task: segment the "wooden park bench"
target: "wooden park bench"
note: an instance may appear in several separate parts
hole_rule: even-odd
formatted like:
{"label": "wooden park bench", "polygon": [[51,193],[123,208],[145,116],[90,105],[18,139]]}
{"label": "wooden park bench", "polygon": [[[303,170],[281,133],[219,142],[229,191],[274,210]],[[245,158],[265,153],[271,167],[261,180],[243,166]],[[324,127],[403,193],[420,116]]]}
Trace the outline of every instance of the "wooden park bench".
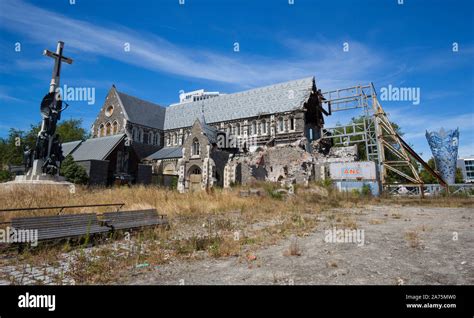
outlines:
{"label": "wooden park bench", "polygon": [[86,237],[90,235],[110,232],[110,228],[106,226],[101,225],[95,213],[85,213],[81,214],[72,214],[68,215],[46,216],[13,218],[11,222],[12,227],[16,229],[31,230],[38,230],[38,241],[77,237]]}
{"label": "wooden park bench", "polygon": [[103,214],[103,222],[114,230],[121,230],[151,226],[160,225],[167,225],[168,221],[164,215],[158,215],[156,209],[146,209],[148,210],[129,211],[111,212],[107,212]]}

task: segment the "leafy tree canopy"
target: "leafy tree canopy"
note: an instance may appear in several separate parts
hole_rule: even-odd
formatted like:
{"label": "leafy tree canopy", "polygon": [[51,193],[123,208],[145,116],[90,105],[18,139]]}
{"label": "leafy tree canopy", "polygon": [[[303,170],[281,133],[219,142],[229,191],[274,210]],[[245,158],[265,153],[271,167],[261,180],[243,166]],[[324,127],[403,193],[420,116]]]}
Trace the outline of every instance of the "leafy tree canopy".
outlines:
{"label": "leafy tree canopy", "polygon": [[[35,125],[31,125],[29,131],[25,131],[14,128],[10,129],[7,137],[3,138],[0,138],[0,170],[5,165],[21,165],[23,162],[23,152],[26,145],[30,147],[30,149],[34,149],[36,138],[41,126],[41,122]],[[67,142],[77,140],[83,140],[89,138],[89,135],[84,128],[82,128],[82,119],[68,119],[58,124],[56,131],[59,134],[61,142]]]}

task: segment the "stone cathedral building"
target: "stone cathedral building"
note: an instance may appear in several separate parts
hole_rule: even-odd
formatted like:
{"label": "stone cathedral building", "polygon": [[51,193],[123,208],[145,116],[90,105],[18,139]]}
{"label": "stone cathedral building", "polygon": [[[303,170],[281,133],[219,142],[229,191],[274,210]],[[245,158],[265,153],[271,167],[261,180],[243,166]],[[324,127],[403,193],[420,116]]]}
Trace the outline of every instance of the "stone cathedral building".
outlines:
{"label": "stone cathedral building", "polygon": [[[245,183],[252,179],[259,180],[281,181],[292,176],[292,182],[306,182],[315,175],[310,156],[312,141],[318,139],[324,123],[323,115],[329,115],[322,107],[322,96],[316,85],[314,76],[291,81],[229,94],[201,90],[180,94],[178,103],[167,106],[152,103],[126,94],[112,86],[100,111],[91,128],[92,137],[100,139],[116,135],[124,135],[124,143],[142,162],[152,166],[153,178],[154,182],[177,187],[181,191],[204,189],[214,186],[227,187],[234,183]],[[286,158],[300,158],[296,161],[299,167],[292,167]],[[281,151],[268,151],[270,148]]]}

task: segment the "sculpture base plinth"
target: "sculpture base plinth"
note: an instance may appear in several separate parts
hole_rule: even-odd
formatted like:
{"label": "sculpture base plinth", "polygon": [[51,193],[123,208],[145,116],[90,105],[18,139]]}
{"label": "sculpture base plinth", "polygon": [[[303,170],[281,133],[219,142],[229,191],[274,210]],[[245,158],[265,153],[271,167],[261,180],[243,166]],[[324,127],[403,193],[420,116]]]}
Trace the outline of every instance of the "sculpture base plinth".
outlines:
{"label": "sculpture base plinth", "polygon": [[24,188],[32,188],[37,189],[43,187],[58,187],[68,189],[74,187],[74,184],[67,181],[62,177],[44,176],[34,176],[34,178],[26,178],[26,176],[17,176],[15,180],[0,184],[0,189],[4,189],[9,190],[7,189]]}
{"label": "sculpture base plinth", "polygon": [[67,189],[74,187],[74,184],[67,181],[64,177],[57,175],[52,175],[41,173],[40,169],[42,162],[41,160],[35,160],[33,164],[32,168],[30,168],[26,175],[22,175],[16,176],[15,180],[8,182],[0,184],[0,189],[11,189],[19,187],[26,188],[34,187],[36,189],[42,187],[63,187]]}

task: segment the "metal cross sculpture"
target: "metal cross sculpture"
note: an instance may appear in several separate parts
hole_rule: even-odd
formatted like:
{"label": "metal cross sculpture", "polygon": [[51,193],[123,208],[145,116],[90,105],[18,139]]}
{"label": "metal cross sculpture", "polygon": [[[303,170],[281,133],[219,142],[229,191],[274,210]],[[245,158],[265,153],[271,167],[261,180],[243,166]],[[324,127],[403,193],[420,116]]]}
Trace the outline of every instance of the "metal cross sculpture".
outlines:
{"label": "metal cross sculpture", "polygon": [[35,148],[32,154],[28,149],[25,153],[25,165],[30,169],[33,160],[42,160],[41,164],[42,172],[47,174],[54,175],[58,175],[60,165],[63,158],[61,145],[59,137],[56,133],[56,127],[57,123],[60,119],[61,112],[63,111],[61,97],[58,90],[60,81],[61,62],[71,64],[73,60],[62,55],[64,46],[64,42],[58,41],[56,52],[52,52],[48,50],[44,50],[43,55],[53,58],[55,61],[49,91],[42,100],[40,108],[42,119],[41,128],[37,136]]}

